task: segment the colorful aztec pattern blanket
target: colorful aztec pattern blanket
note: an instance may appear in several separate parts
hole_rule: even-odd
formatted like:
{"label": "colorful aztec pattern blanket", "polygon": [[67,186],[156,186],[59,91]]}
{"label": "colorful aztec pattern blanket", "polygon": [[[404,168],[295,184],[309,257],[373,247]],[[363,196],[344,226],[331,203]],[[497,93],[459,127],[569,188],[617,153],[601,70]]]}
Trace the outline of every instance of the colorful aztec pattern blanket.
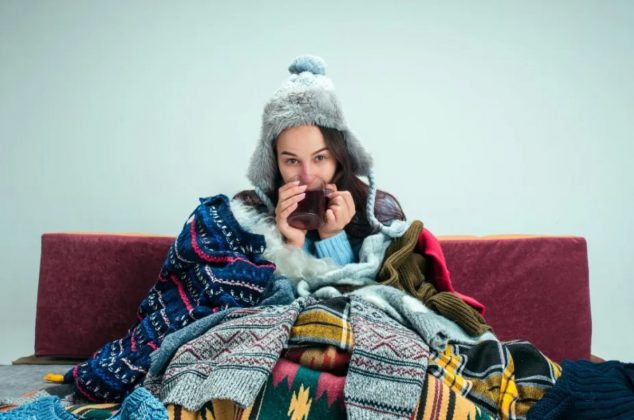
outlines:
{"label": "colorful aztec pattern blanket", "polygon": [[493,416],[497,416],[502,419],[523,419],[536,402],[553,386],[561,374],[560,366],[548,358],[529,342],[516,340],[508,342],[486,341],[473,345],[465,344],[449,344],[443,353],[431,355],[428,372],[441,380],[454,391],[470,400]]}
{"label": "colorful aztec pattern blanket", "polygon": [[261,257],[266,244],[262,236],[249,233],[241,228],[230,210],[228,197],[221,195],[203,199],[187,221],[182,231],[170,249],[159,276],[158,281],[141,304],[137,314],[138,320],[128,331],[125,337],[107,343],[88,360],[79,364],[65,374],[64,382],[73,382],[77,392],[90,401],[103,402],[119,402],[143,380],[151,363],[149,354],[158,348],[166,335],[210,314],[231,307],[249,307],[257,304],[276,266]]}

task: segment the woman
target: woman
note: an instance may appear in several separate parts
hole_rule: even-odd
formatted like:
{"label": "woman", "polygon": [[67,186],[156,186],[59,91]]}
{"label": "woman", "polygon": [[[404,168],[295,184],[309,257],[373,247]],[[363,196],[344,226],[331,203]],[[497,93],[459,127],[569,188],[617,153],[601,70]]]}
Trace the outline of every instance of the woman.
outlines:
{"label": "woman", "polygon": [[[301,248],[320,258],[330,257],[340,265],[358,261],[358,249],[368,235],[382,231],[390,235],[389,225],[395,220],[404,220],[405,217],[397,200],[389,194],[376,190],[372,169],[372,159],[347,126],[331,81],[325,75],[325,63],[319,57],[301,56],[294,60],[289,69],[291,76],[265,105],[260,141],[251,159],[248,177],[257,189],[239,193],[236,197],[262,211],[274,214],[276,225],[288,244]],[[324,225],[314,231],[305,231],[289,226],[288,217],[304,197],[305,188],[292,180],[299,175],[318,176],[325,180],[331,190]],[[370,185],[365,184],[358,176],[367,176]]]}

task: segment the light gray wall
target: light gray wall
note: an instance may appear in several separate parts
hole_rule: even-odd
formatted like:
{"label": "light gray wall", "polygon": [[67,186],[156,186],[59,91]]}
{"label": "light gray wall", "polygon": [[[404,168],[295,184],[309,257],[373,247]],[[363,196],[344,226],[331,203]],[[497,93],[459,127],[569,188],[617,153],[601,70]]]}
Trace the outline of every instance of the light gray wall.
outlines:
{"label": "light gray wall", "polygon": [[244,174],[259,131],[262,105],[287,76],[286,67],[294,56],[307,52],[324,56],[352,127],[375,157],[379,185],[399,197],[409,217],[421,219],[435,234],[576,234],[588,239],[594,335],[593,352],[606,358],[634,361],[632,262],[634,201],[633,137],[634,131],[634,3],[628,1],[472,2],[451,6],[411,1],[287,2],[44,2],[0,1],[0,221],[1,245],[0,364],[32,353],[40,235],[52,231],[97,231],[177,234],[199,196],[235,192],[249,186]]}

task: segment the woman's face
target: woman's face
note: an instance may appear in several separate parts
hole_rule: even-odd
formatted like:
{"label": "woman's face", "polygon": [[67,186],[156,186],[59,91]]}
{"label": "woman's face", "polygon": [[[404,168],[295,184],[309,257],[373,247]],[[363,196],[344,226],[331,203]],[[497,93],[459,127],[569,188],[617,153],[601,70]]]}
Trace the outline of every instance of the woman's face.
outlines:
{"label": "woman's face", "polygon": [[276,144],[277,163],[284,183],[288,182],[297,176],[318,176],[323,179],[326,183],[331,183],[334,177],[337,166],[337,161],[331,152],[327,147],[323,136],[320,130],[317,126],[307,125],[300,126],[286,129],[278,136]]}

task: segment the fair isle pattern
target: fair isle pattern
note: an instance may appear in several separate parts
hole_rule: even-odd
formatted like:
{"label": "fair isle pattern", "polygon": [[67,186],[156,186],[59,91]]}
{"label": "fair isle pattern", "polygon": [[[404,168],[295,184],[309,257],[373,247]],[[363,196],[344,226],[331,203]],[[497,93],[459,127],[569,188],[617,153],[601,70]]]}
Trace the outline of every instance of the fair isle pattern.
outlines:
{"label": "fair isle pattern", "polygon": [[248,307],[257,304],[264,289],[271,279],[275,266],[261,256],[265,246],[264,236],[249,233],[242,229],[231,212],[228,198],[222,195],[200,199],[201,204],[192,213],[180,234],[170,249],[156,283],[142,302],[137,313],[137,321],[129,330],[125,337],[107,343],[88,360],[79,364],[65,374],[64,382],[74,382],[77,393],[88,400],[98,402],[119,402],[143,380],[151,363],[149,354],[158,348],[166,335],[210,314],[231,307]]}
{"label": "fair isle pattern", "polygon": [[373,304],[358,296],[350,295],[350,312],[354,341],[344,392],[348,417],[365,419],[386,418],[411,418],[415,411],[424,385],[429,354],[429,348],[418,335],[394,320]]}
{"label": "fair isle pattern", "polygon": [[268,306],[239,309],[226,316],[223,322],[199,337],[180,347],[164,373],[161,385],[150,390],[159,396],[165,404],[177,404],[193,411],[199,410],[205,403],[213,399],[231,400],[244,407],[251,405],[269,376],[289,338],[290,331],[300,311],[306,306],[314,302],[313,298],[299,298],[290,305]]}

